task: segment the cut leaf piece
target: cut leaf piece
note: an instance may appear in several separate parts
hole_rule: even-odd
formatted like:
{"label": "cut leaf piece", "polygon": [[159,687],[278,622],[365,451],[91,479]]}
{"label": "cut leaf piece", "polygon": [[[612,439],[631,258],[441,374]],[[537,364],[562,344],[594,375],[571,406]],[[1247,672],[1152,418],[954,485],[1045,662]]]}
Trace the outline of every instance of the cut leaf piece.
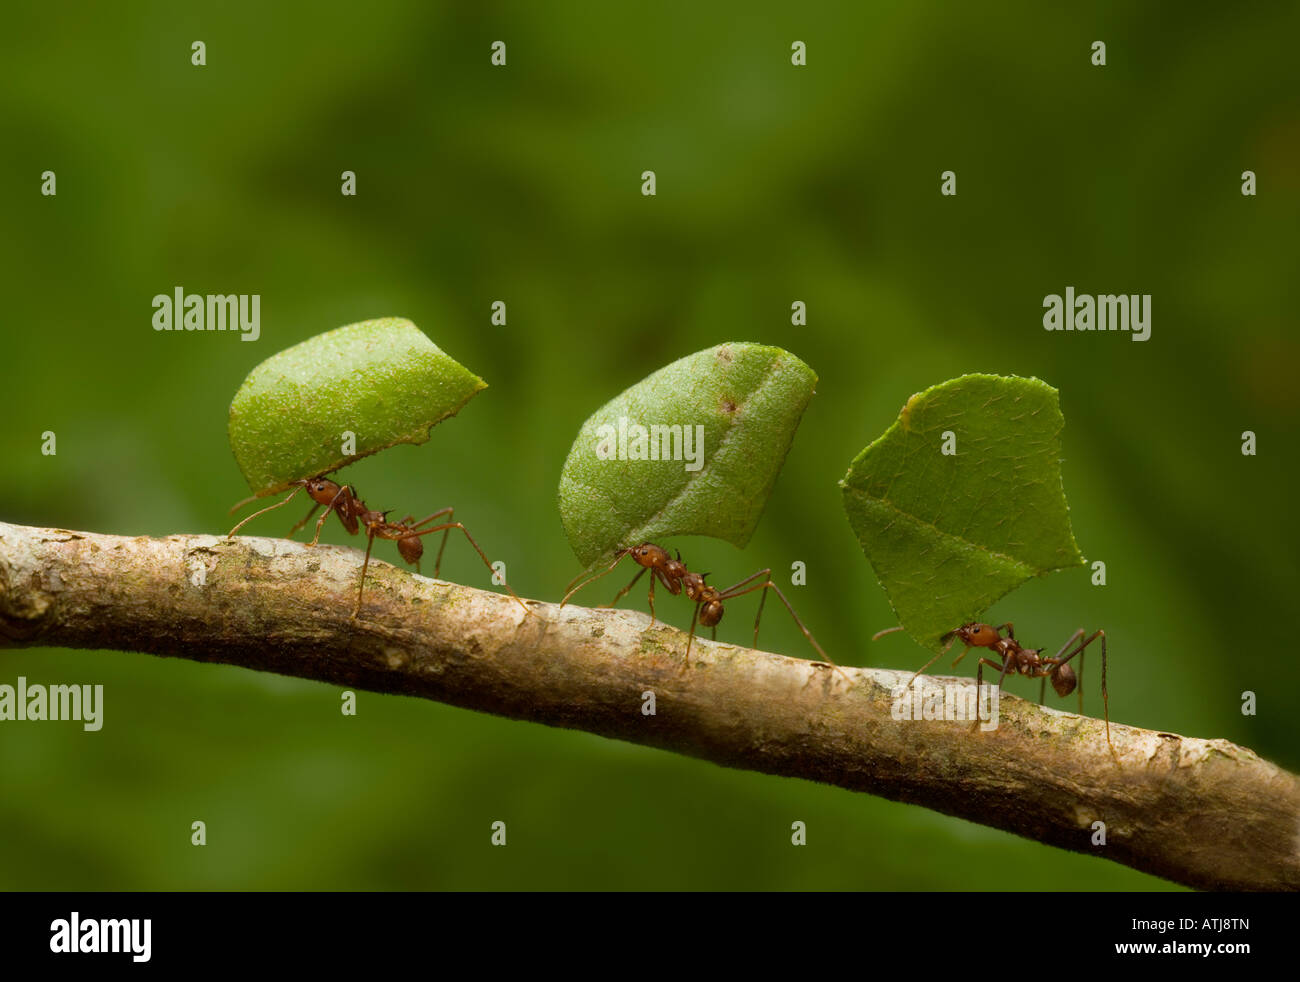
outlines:
{"label": "cut leaf piece", "polygon": [[[848,518],[904,629],[923,646],[938,652],[942,635],[978,617],[995,601],[1031,577],[1084,563],[1072,534],[1060,470],[1062,418],[1056,389],[1037,379],[972,374],[946,382],[911,397],[892,426],[853,461],[841,486]],[[956,449],[953,455],[942,453],[945,443]]]}
{"label": "cut leaf piece", "polygon": [[[410,320],[384,317],[328,331],[276,354],[252,369],[230,405],[229,434],[232,451],[250,487],[258,497],[281,490],[296,480],[329,472],[398,443],[424,443],[433,425],[459,411],[486,384],[438,348]],[[355,453],[343,454],[345,432],[355,433]]]}
{"label": "cut leaf piece", "polygon": [[563,525],[575,554],[588,569],[612,556],[619,548],[674,535],[708,535],[744,547],[755,529],[817,381],[811,369],[793,354],[776,347],[733,341],[684,357],[652,374],[603,406],[583,424],[564,466],[558,493]]}

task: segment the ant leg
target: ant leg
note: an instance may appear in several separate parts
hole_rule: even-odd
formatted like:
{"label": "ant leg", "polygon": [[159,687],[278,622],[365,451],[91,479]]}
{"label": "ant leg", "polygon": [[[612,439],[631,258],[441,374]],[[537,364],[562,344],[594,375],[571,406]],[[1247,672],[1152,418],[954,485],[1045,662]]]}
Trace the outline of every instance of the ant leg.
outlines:
{"label": "ant leg", "polygon": [[649,567],[641,567],[634,577],[632,581],[625,587],[607,604],[600,605],[601,608],[608,608],[613,607],[625,596],[629,593]]}
{"label": "ant leg", "polygon": [[[760,601],[756,613],[752,645],[753,648],[758,648],[758,635],[761,618],[768,592],[765,587],[761,592]],[[771,582],[770,572],[766,582],[775,588],[775,584]]]}
{"label": "ant leg", "polygon": [[1079,665],[1077,671],[1077,681],[1079,708],[1080,715],[1083,715],[1084,705],[1084,667],[1085,657],[1084,653],[1080,650],[1079,659]]}
{"label": "ant leg", "polygon": [[[441,563],[449,535],[450,529],[444,531],[444,532],[435,561],[434,579],[439,578]],[[448,508],[447,510],[449,517],[454,513],[454,509]]]}
{"label": "ant leg", "polygon": [[1007,622],[1003,624],[996,626],[995,630],[999,632],[1006,630],[1008,638],[1015,640],[1013,622]]}
{"label": "ant leg", "polygon": [[[724,601],[744,594],[760,588],[763,592],[756,614],[752,646],[757,649],[760,621],[767,594],[766,589],[769,585],[780,594],[779,590],[771,580],[771,568],[759,571],[720,593],[718,599]],[[796,622],[805,635],[827,662],[834,664],[819,646],[799,620],[793,609],[782,595],[782,598]],[[766,577],[765,582],[743,589],[739,589],[761,577]]]}
{"label": "ant leg", "polygon": [[[998,689],[1000,690],[1008,668],[1012,664],[1009,660],[999,664],[986,657],[981,657],[977,664],[977,677],[976,704],[978,708],[980,695],[983,687],[982,670],[984,665],[999,669]],[[977,711],[971,729],[974,730],[978,728],[980,722]]]}
{"label": "ant leg", "polygon": [[293,526],[286,536],[286,538],[291,538],[310,521],[316,511],[321,506],[318,502],[313,504],[311,509],[306,516]]}
{"label": "ant leg", "polygon": [[999,679],[997,684],[1000,690],[1011,663],[1009,659],[1000,664],[993,661],[985,657],[981,657],[980,662],[981,666],[986,664],[991,667],[1000,669]]}
{"label": "ant leg", "polygon": [[257,500],[258,495],[252,495],[231,506],[227,513],[232,515],[246,505]]}
{"label": "ant leg", "polygon": [[688,668],[689,666],[689,658],[699,614],[701,604],[696,602],[694,610],[690,632],[688,636],[688,643],[685,656]]}
{"label": "ant leg", "polygon": [[559,606],[565,606],[573,595],[584,587],[610,573],[622,560],[628,554],[629,550],[620,550],[615,555],[614,561],[604,570],[594,574],[588,571],[581,573],[570,582]]}
{"label": "ant leg", "polygon": [[[755,591],[764,591],[762,600],[758,602],[758,617],[754,617],[754,646],[758,649],[758,619],[763,617],[763,601],[767,600],[766,588],[770,587],[778,593],[782,592],[772,581],[772,571],[770,567],[766,570],[760,570],[752,576],[746,576],[744,580],[732,585],[718,594],[718,600],[729,600],[733,597],[740,597],[747,593]],[[745,585],[753,583],[760,575],[768,578],[761,583],[755,583],[752,588]],[[790,614],[794,614],[794,609],[787,600],[784,605],[789,607]],[[803,627],[798,617],[794,617],[794,622]],[[826,654],[818,645],[818,649],[825,658]],[[809,639],[816,646],[813,636],[809,635]],[[785,600],[784,595],[780,600]],[[803,633],[808,634],[806,629]],[[832,660],[827,658],[828,662]]]}
{"label": "ant leg", "polygon": [[1082,701],[1082,652],[1099,637],[1102,643],[1102,690],[1107,741],[1113,757],[1118,761],[1118,756],[1114,749],[1111,739],[1109,723],[1108,694],[1106,678],[1107,670],[1107,648],[1105,631],[1100,629],[1079,642],[1077,647],[1068,654],[1064,654],[1075,642],[1085,634],[1085,629],[1079,629],[1059,652],[1056,658],[1048,660],[1059,666],[1071,660],[1076,655],[1081,655],[1079,676],[1080,696]]}
{"label": "ant leg", "polygon": [[243,520],[234,527],[228,534],[227,538],[233,537],[237,531],[253,519],[272,510],[282,507],[290,502],[303,487],[300,486],[295,488],[285,499],[278,503],[266,507],[254,513]]}
{"label": "ant leg", "polygon": [[652,625],[656,622],[657,618],[655,613],[654,598],[656,579],[652,576],[650,583],[648,594],[648,603],[652,619]]}
{"label": "ant leg", "polygon": [[368,568],[368,564],[374,541],[374,534],[372,530],[368,530],[368,543],[364,561],[358,590],[358,594],[355,608],[351,618],[353,621],[357,618],[360,612],[366,572]]}
{"label": "ant leg", "polygon": [[[1084,629],[1078,629],[1062,647],[1053,658],[1043,660],[1054,665],[1062,664],[1072,658],[1075,652],[1066,657],[1066,652],[1086,633]],[[1081,650],[1094,639],[1090,638],[1080,646],[1079,650]]]}
{"label": "ant leg", "polygon": [[[331,499],[325,511],[317,522],[313,539],[309,546],[314,547],[318,542],[323,526],[331,514],[335,512],[336,505],[342,497],[346,502],[354,497],[353,491],[349,485],[342,485]],[[343,521],[342,514],[340,514],[340,521]]]}
{"label": "ant leg", "polygon": [[[408,525],[413,530],[434,520],[445,515],[449,518],[454,515],[454,506],[448,506],[430,515],[418,522],[411,524],[412,516],[408,516],[400,524]],[[440,573],[440,567],[450,531],[450,527],[445,529],[435,561],[434,578],[438,578]]]}
{"label": "ant leg", "polygon": [[1102,689],[1107,738],[1112,754],[1118,762],[1118,758],[1110,741],[1107,681],[1106,683],[1107,661],[1106,638],[1103,630],[1101,631],[1102,647]]}
{"label": "ant leg", "polygon": [[[909,680],[906,687],[910,688],[917,677],[921,674],[936,661],[947,653],[955,642],[956,638],[955,634],[948,642],[940,652],[935,655],[919,669],[915,673]],[[963,658],[965,653],[963,651]]]}
{"label": "ant leg", "polygon": [[982,683],[982,666],[987,665],[993,668],[999,669],[999,678],[997,684],[998,688],[1001,688],[1007,672],[1011,665],[1011,660],[1000,663],[996,662],[986,657],[979,658],[979,667],[977,670],[977,685]]}
{"label": "ant leg", "polygon": [[872,641],[876,641],[889,634],[899,632],[905,630],[901,624],[893,627],[882,630],[873,635],[871,639]]}
{"label": "ant leg", "polygon": [[[334,511],[333,502],[317,520],[314,537],[309,545],[313,547],[317,545],[323,526]],[[338,499],[336,494],[335,499]]]}
{"label": "ant leg", "polygon": [[[765,599],[767,589],[773,590],[791,615],[797,627],[821,657],[822,661],[829,664],[851,684],[849,677],[826,653],[803,623],[792,606],[779,588],[771,579],[771,569],[767,568],[756,573],[720,593],[718,599],[725,601],[758,590],[763,590]],[[754,646],[757,647],[757,640],[762,608],[762,602],[756,617],[754,635]],[[760,577],[766,577],[762,582],[746,586]]]}
{"label": "ant leg", "polygon": [[[458,528],[465,534],[468,541],[478,554],[493,577],[497,576],[497,571],[493,567],[491,562],[462,523],[454,522],[434,526],[428,529],[424,529],[413,533],[412,538],[454,528]],[[508,592],[524,610],[527,615],[532,613],[507,582],[502,582]]]}

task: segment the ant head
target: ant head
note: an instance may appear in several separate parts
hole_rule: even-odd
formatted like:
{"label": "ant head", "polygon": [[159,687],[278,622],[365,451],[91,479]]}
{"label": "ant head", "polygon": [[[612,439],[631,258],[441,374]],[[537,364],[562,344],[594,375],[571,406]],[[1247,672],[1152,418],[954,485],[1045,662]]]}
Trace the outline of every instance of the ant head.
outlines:
{"label": "ant head", "polygon": [[1077,685],[1077,675],[1069,664],[1060,664],[1054,667],[1050,675],[1050,679],[1052,686],[1059,696],[1064,697],[1070,695],[1075,689]]}
{"label": "ant head", "polygon": [[633,559],[640,565],[647,567],[661,565],[669,560],[667,552],[659,546],[649,542],[645,542],[628,550]]}
{"label": "ant head", "polygon": [[323,477],[315,477],[292,482],[293,484],[305,489],[308,493],[318,504],[329,505],[342,489],[335,482]]}
{"label": "ant head", "polygon": [[990,647],[1000,640],[1001,636],[997,629],[987,623],[975,622],[965,625],[956,632],[966,644],[978,647]]}

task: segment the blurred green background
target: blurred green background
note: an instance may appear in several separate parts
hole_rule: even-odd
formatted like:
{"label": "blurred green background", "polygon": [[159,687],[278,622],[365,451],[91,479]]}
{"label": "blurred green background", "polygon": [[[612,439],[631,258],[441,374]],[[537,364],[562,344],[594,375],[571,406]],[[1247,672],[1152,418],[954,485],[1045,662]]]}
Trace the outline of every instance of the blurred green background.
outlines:
{"label": "blurred green background", "polygon": [[[423,514],[450,503],[523,595],[556,600],[578,567],[561,531],[554,490],[576,429],[597,406],[663,364],[724,339],[787,346],[819,371],[820,383],[758,532],[745,551],[704,538],[674,542],[722,582],[803,559],[810,581],[791,598],[824,645],[842,663],[912,668],[926,655],[905,637],[867,642],[892,616],[843,514],[837,480],[914,391],[968,371],[1041,376],[1062,391],[1065,485],[1082,551],[1109,564],[1105,589],[1080,568],[1025,585],[989,612],[1033,644],[1058,645],[1075,627],[1107,628],[1113,720],[1242,743],[1284,766],[1300,768],[1292,618],[1297,590],[1295,490],[1300,114],[1294,55],[1296,6],[1195,12],[1183,5],[1103,5],[1088,14],[1016,5],[754,3],[728,11],[697,4],[408,4],[365,5],[7,5],[0,98],[0,270],[5,294],[0,520],[129,534],[227,531],[227,507],[248,493],[226,443],[227,404],[250,368],[274,352],[328,328],[381,315],[405,315],[491,386],[421,447],[398,446],[345,472],[373,505]],[[672,754],[409,699],[360,693],[357,718],[340,716],[338,689],[315,683],[136,654],[36,650],[0,653],[0,681],[104,683],[105,729],[91,734],[74,724],[0,725],[0,888],[1164,889],[1162,880],[916,808],[799,781],[732,771]],[[1153,338],[1046,333],[1041,299],[1064,290],[1153,294]],[[260,293],[263,338],[152,331],[150,298],[180,286],[193,293]],[[803,637],[769,604],[763,646],[808,657]],[[453,540],[444,576],[485,586],[480,560]],[[247,529],[283,535],[298,504]],[[738,606],[720,637],[744,640],[748,614]],[[508,822],[509,847],[489,846],[489,824]],[[208,847],[189,845],[192,820],[208,822]],[[808,823],[809,846],[788,845],[794,819]],[[940,172],[957,172],[958,196],[940,197]],[[492,41],[507,42],[508,67],[489,66]],[[807,42],[808,67],[790,66],[791,41]],[[1258,172],[1259,196],[1240,195],[1244,169]],[[657,171],[658,196],[640,195],[642,170]],[[1258,433],[1258,457],[1239,453],[1244,429]],[[794,299],[808,303],[807,327],[789,324]],[[57,432],[58,456],[40,455],[42,431]],[[57,171],[57,197],[39,195],[45,169]],[[190,66],[192,41],[207,43],[207,67]],[[495,299],[508,303],[508,326],[488,322]],[[1242,691],[1258,693],[1258,716],[1241,715]],[[356,198],[338,193],[347,169],[358,173]],[[1108,43],[1106,67],[1089,64],[1096,39]],[[685,628],[688,604],[662,607]],[[1101,711],[1094,675],[1087,710]]]}

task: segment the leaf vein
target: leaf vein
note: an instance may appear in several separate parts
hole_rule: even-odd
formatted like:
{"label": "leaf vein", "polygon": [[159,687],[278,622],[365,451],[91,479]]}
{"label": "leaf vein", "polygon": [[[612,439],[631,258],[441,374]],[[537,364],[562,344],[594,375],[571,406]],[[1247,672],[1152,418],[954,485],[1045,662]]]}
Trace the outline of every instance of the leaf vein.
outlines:
{"label": "leaf vein", "polygon": [[942,538],[955,541],[984,553],[1018,571],[1023,571],[1026,577],[1034,575],[1034,568],[1026,562],[968,539],[961,535],[940,528],[935,524],[903,510],[887,499],[873,496],[856,488],[850,487],[845,490],[858,497],[887,507],[894,515],[931,530]]}

